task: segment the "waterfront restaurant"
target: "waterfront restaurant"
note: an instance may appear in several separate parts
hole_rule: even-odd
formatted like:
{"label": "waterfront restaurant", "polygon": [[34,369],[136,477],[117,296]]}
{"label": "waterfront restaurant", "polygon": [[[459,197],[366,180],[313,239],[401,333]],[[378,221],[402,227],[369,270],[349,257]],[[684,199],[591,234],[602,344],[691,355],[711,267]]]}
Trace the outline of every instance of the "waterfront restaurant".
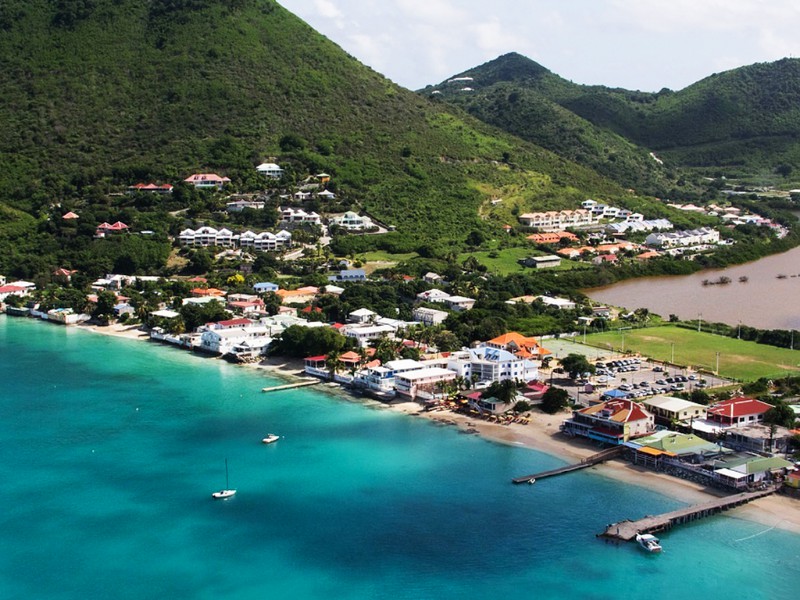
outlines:
{"label": "waterfront restaurant", "polygon": [[615,399],[606,401],[589,407],[574,411],[572,418],[565,421],[561,426],[561,431],[567,435],[584,437],[608,444],[619,445],[631,439],[651,434],[655,430],[654,417],[643,408],[641,404],[625,399]]}
{"label": "waterfront restaurant", "polygon": [[432,400],[442,396],[441,388],[443,384],[454,380],[457,376],[455,372],[450,370],[437,367],[432,367],[423,369],[411,371],[396,375],[395,380],[396,393],[414,399],[420,398],[427,400]]}

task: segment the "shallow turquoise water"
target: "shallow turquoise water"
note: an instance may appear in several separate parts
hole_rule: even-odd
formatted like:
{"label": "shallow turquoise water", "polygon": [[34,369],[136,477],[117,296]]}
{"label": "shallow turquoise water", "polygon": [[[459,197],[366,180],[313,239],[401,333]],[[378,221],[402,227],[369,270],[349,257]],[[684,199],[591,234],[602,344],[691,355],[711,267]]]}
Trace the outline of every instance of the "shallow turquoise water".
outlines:
{"label": "shallow turquoise water", "polygon": [[[495,444],[426,422],[307,389],[264,395],[259,389],[272,383],[263,373],[147,343],[116,339],[25,319],[0,317],[0,438],[3,448],[0,475],[7,497],[0,523],[0,598],[458,598],[704,598],[791,598],[800,578],[800,537],[735,518],[735,512],[673,530],[662,537],[666,552],[657,558],[642,554],[635,546],[606,544],[594,536],[609,522],[675,508],[681,504],[638,487],[626,486],[602,476],[602,467],[529,486],[511,486],[510,477],[562,464],[559,459],[528,450]],[[209,493],[224,486],[226,457],[235,498],[213,502]],[[267,447],[259,440],[270,431],[286,437]]]}

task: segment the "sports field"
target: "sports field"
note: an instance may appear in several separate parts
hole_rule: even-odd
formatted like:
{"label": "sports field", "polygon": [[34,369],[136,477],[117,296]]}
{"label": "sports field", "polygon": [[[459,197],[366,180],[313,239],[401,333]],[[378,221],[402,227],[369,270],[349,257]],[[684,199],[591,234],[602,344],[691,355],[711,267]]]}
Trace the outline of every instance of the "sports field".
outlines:
{"label": "sports field", "polygon": [[661,326],[648,328],[615,330],[611,332],[586,335],[587,344],[619,352],[636,352],[649,358],[713,372],[717,372],[723,377],[747,381],[757,380],[762,377],[775,378],[800,374],[800,351],[780,348],[671,326]]}

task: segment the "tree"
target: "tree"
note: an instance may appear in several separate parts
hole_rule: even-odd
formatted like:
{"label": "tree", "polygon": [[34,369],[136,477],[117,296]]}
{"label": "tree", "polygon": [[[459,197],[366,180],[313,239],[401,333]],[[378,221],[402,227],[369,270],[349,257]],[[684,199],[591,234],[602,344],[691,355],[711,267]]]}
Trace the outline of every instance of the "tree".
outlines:
{"label": "tree", "polygon": [[342,362],[340,359],[341,351],[334,349],[329,352],[326,356],[325,363],[329,373],[329,377],[332,381],[336,374],[342,366]]}
{"label": "tree", "polygon": [[560,360],[562,368],[569,374],[570,378],[574,379],[587,372],[591,373],[595,373],[595,367],[588,360],[585,355],[572,353]]}
{"label": "tree", "polygon": [[517,387],[516,383],[512,380],[507,379],[499,381],[493,381],[486,391],[487,396],[496,398],[501,402],[508,405],[512,404],[516,397]]}
{"label": "tree", "polygon": [[789,428],[793,427],[796,419],[794,411],[783,401],[779,401],[764,414],[764,422],[769,425],[776,425]]}
{"label": "tree", "polygon": [[689,396],[689,400],[698,404],[707,405],[710,403],[710,396],[705,390],[701,389],[693,389]]}
{"label": "tree", "polygon": [[563,388],[550,387],[543,395],[540,407],[542,411],[548,414],[554,414],[564,409],[569,403],[569,394]]}
{"label": "tree", "polygon": [[94,317],[103,323],[107,323],[114,314],[114,307],[117,303],[117,297],[113,292],[105,290],[98,293],[97,300],[93,314]]}

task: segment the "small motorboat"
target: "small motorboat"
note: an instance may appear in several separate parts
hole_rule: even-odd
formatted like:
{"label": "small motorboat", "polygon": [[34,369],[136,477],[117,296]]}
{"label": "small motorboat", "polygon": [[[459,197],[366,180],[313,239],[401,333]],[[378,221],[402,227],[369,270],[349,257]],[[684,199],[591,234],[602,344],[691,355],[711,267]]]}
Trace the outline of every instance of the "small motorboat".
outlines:
{"label": "small motorboat", "polygon": [[279,440],[280,436],[271,433],[266,436],[266,437],[262,439],[262,443],[266,444],[270,444],[275,442]]}
{"label": "small motorboat", "polygon": [[532,485],[536,483],[536,479],[534,478],[532,478],[528,480],[528,483]]}
{"label": "small motorboat", "polygon": [[651,534],[637,534],[636,539],[637,543],[646,551],[652,553],[660,553],[662,550],[659,539]]}

